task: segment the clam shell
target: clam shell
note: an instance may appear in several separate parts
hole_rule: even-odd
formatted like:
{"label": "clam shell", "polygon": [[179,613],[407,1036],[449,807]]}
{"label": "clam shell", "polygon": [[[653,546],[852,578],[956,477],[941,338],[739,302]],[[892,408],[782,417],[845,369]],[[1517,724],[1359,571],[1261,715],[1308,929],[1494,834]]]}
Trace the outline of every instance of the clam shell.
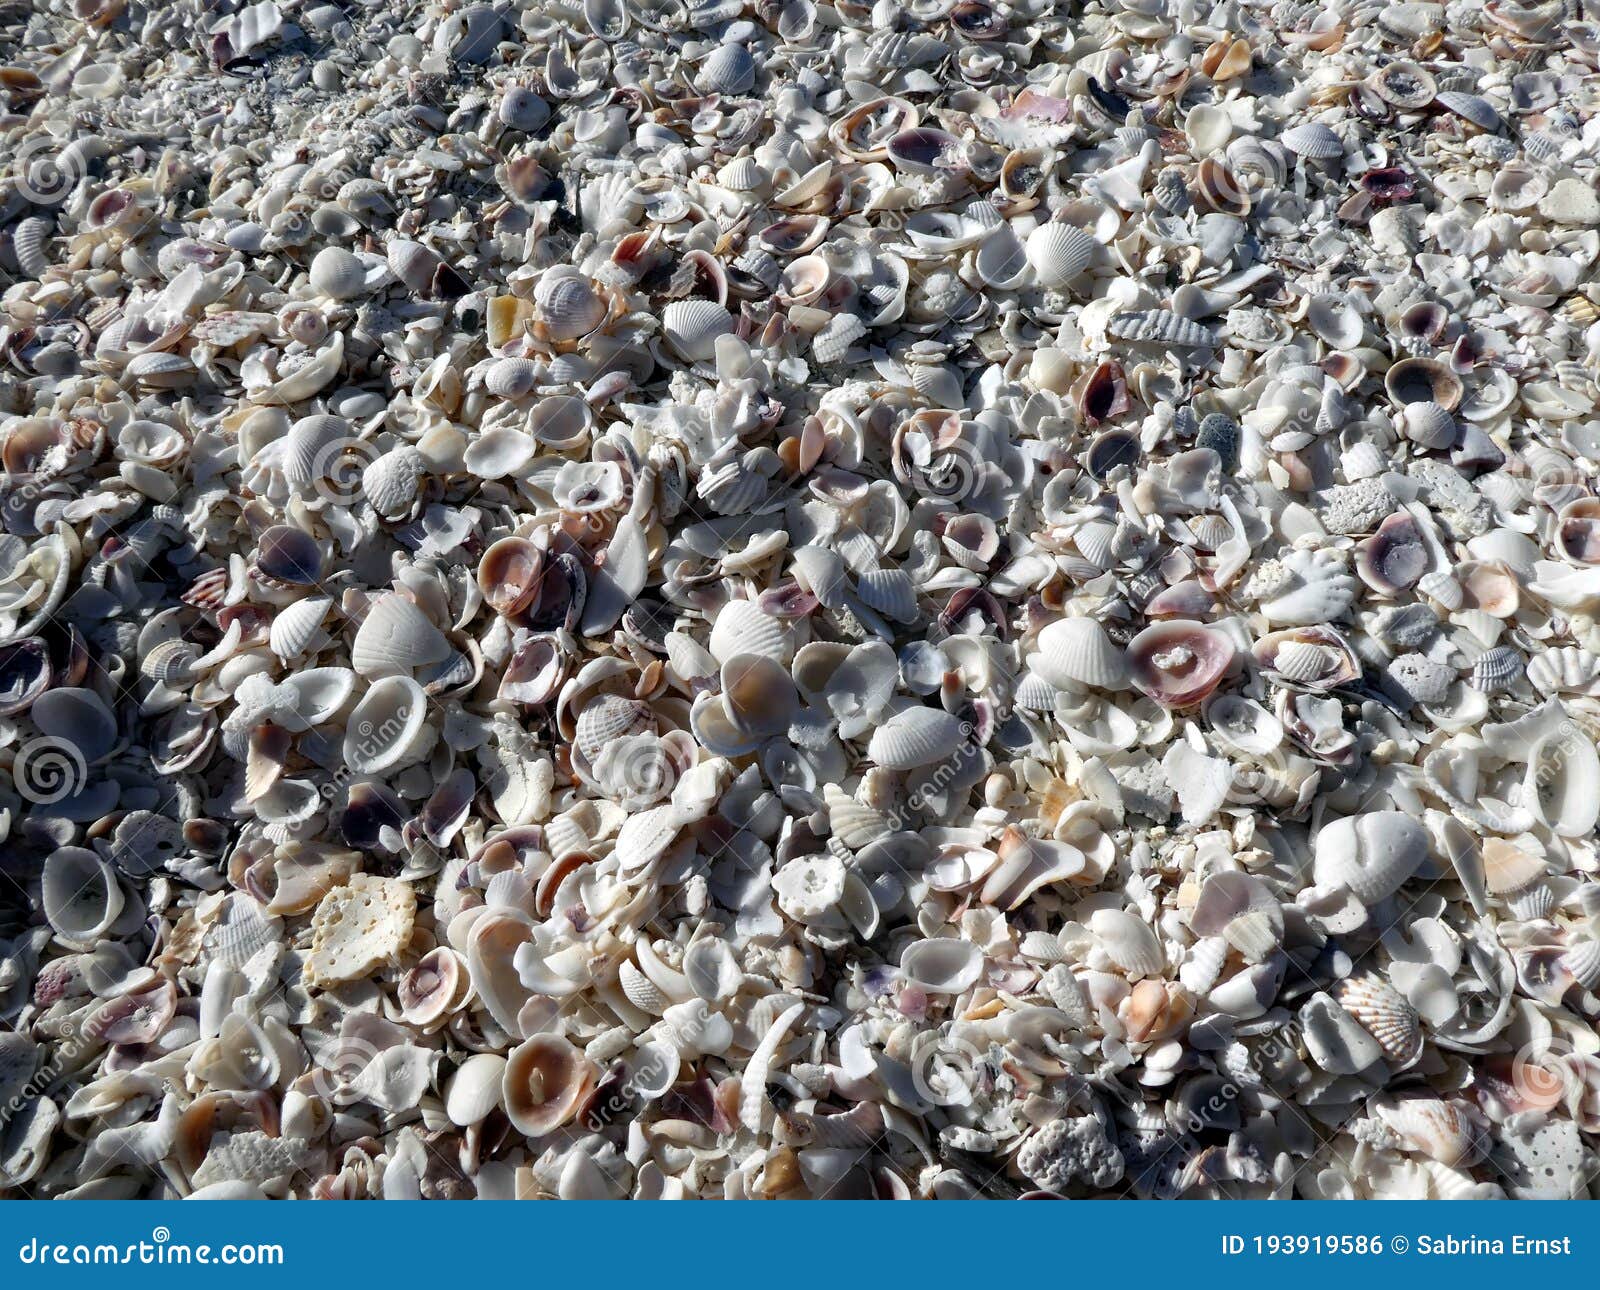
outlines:
{"label": "clam shell", "polygon": [[708,642],[709,651],[720,665],[739,655],[758,655],[786,665],[793,659],[795,648],[794,633],[787,624],[764,611],[752,601],[734,600],[723,606],[718,612],[712,626]]}

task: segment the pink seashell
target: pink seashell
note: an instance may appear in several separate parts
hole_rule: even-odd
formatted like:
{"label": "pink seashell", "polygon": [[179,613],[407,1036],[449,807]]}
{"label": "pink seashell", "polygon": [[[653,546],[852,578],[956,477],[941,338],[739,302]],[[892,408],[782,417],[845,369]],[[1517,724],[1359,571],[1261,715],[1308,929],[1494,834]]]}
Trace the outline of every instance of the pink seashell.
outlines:
{"label": "pink seashell", "polygon": [[1135,686],[1155,701],[1168,708],[1189,707],[1202,701],[1215,689],[1235,658],[1235,646],[1226,636],[1192,620],[1174,619],[1154,624],[1137,635],[1128,646],[1127,657]]}

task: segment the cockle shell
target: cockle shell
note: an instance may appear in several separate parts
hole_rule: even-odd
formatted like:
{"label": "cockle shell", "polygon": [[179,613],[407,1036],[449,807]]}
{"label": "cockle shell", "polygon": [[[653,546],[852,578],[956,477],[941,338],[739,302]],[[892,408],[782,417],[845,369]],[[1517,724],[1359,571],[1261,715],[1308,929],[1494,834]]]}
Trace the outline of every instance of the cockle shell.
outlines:
{"label": "cockle shell", "polygon": [[373,603],[362,620],[351,647],[351,663],[357,673],[367,677],[406,675],[444,660],[451,653],[448,641],[413,602],[397,592],[383,596]]}
{"label": "cockle shell", "polygon": [[869,741],[867,755],[875,763],[890,769],[905,770],[926,766],[942,761],[960,749],[970,739],[970,727],[948,712],[924,706],[912,706],[895,713],[880,723]]}
{"label": "cockle shell", "polygon": [[1089,266],[1098,250],[1098,244],[1092,235],[1074,226],[1056,222],[1039,225],[1028,237],[1026,243],[1026,256],[1037,283],[1046,288],[1063,286],[1076,278]]}
{"label": "cockle shell", "polygon": [[1113,691],[1127,688],[1129,684],[1129,667],[1123,652],[1113,644],[1099,623],[1090,618],[1069,618],[1050,623],[1039,634],[1032,666],[1039,675],[1060,689],[1084,686]]}

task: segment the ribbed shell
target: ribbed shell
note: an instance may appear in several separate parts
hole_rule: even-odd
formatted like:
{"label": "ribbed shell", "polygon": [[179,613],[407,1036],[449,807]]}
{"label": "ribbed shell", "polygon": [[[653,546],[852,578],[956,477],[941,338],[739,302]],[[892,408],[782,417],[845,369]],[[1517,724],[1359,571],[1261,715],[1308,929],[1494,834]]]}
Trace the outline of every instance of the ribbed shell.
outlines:
{"label": "ribbed shell", "polygon": [[714,358],[716,339],[734,331],[733,317],[726,308],[709,299],[697,298],[671,302],[662,312],[662,331],[671,346],[690,361],[704,362]]}
{"label": "ribbed shell", "polygon": [[1333,991],[1334,998],[1378,1043],[1389,1060],[1398,1065],[1408,1065],[1420,1054],[1423,1040],[1421,1018],[1400,993],[1375,974],[1365,974],[1339,983]]}
{"label": "ribbed shell", "polygon": [[1107,329],[1112,336],[1133,342],[1189,347],[1208,347],[1216,345],[1216,338],[1210,329],[1192,320],[1167,310],[1155,309],[1118,314],[1110,320]]}
{"label": "ribbed shell", "polygon": [[322,633],[322,623],[333,602],[331,597],[317,596],[298,601],[281,610],[274,619],[270,630],[269,643],[273,652],[286,661],[299,658]]}
{"label": "ribbed shell", "polygon": [[911,578],[901,569],[878,569],[862,574],[857,581],[857,591],[862,601],[870,608],[897,622],[912,623],[918,618],[916,591]]}
{"label": "ribbed shell", "polygon": [[885,720],[872,735],[868,747],[868,757],[879,766],[899,770],[913,769],[939,762],[954,752],[970,737],[970,730],[955,715],[936,708],[921,706],[904,709]]}
{"label": "ribbed shell", "polygon": [[374,460],[365,469],[362,476],[362,491],[377,512],[386,517],[399,517],[410,509],[417,496],[418,482],[427,467],[419,450],[407,445],[396,448]]}
{"label": "ribbed shell", "polygon": [[786,664],[792,659],[795,647],[793,633],[787,624],[762,610],[754,601],[735,599],[718,610],[707,644],[712,655],[720,665],[739,654],[757,654]]}
{"label": "ribbed shell", "polygon": [[440,662],[448,656],[451,647],[444,636],[411,601],[398,594],[383,596],[371,607],[356,634],[351,651],[351,664],[360,675],[369,676],[404,673]]}
{"label": "ribbed shell", "polygon": [[1316,160],[1330,159],[1343,154],[1343,145],[1338,136],[1327,124],[1319,122],[1310,122],[1287,129],[1280,138],[1283,146],[1300,156]]}
{"label": "ribbed shell", "polygon": [[1124,653],[1111,640],[1099,623],[1092,618],[1078,617],[1054,621],[1040,631],[1037,642],[1038,655],[1034,668],[1042,678],[1060,688],[1087,686],[1108,690],[1121,690],[1129,687],[1129,671]]}
{"label": "ribbed shell", "polygon": [[40,279],[49,268],[49,259],[45,249],[51,226],[51,220],[38,216],[32,216],[19,222],[12,232],[13,251],[19,267],[28,278]]}
{"label": "ribbed shell", "polygon": [[1026,245],[1027,262],[1033,268],[1036,282],[1042,287],[1051,288],[1062,286],[1075,278],[1087,268],[1094,256],[1098,245],[1093,236],[1081,228],[1057,222],[1051,222],[1039,226],[1030,233]]}

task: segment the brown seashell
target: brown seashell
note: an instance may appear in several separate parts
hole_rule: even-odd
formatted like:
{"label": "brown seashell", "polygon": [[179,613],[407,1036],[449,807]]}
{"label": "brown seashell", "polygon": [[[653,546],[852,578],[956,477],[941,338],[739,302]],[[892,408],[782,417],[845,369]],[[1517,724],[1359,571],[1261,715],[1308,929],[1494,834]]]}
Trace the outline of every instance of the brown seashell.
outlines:
{"label": "brown seashell", "polygon": [[1449,364],[1432,358],[1412,357],[1400,360],[1391,366],[1385,374],[1385,390],[1396,406],[1432,402],[1453,413],[1459,406],[1463,395],[1462,383]]}
{"label": "brown seashell", "polygon": [[513,1126],[530,1137],[539,1137],[554,1131],[571,1119],[598,1078],[598,1070],[575,1046],[560,1036],[544,1033],[531,1037],[510,1052],[503,1075],[503,1106]]}

